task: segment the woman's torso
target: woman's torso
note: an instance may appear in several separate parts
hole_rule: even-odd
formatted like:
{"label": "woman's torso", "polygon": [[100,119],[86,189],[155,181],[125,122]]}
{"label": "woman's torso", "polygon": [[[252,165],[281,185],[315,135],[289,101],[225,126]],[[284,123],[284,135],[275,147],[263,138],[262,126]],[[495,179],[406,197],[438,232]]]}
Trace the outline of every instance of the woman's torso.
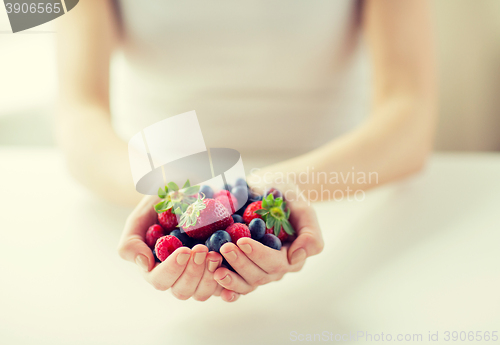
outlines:
{"label": "woman's torso", "polygon": [[240,150],[244,154],[282,153],[286,155],[301,153],[321,145],[358,124],[365,115],[367,107],[367,72],[366,59],[360,39],[356,4],[356,0],[276,1],[154,1],[120,0],[119,10],[123,27],[123,48],[113,61],[111,82],[113,122],[118,133],[126,140],[146,126],[165,118],[191,110],[196,110],[207,147],[228,147]]}

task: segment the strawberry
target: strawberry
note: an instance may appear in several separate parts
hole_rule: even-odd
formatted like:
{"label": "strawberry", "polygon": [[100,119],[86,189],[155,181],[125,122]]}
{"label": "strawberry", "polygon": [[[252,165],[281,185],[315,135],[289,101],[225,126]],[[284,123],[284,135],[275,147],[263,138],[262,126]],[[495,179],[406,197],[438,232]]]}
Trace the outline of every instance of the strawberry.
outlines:
{"label": "strawberry", "polygon": [[158,192],[158,196],[163,200],[154,206],[156,212],[160,214],[170,209],[173,214],[180,215],[186,210],[189,205],[195,201],[199,191],[200,187],[198,186],[190,186],[190,182],[188,179],[180,191],[176,183],[170,182],[163,188],[159,188]]}
{"label": "strawberry", "polygon": [[214,194],[214,199],[218,197],[223,196],[230,197],[228,196],[232,194],[227,190],[224,189],[219,191]]}
{"label": "strawberry", "polygon": [[[235,196],[229,192],[225,190],[224,191],[218,192],[216,195],[215,199],[221,202],[228,211],[230,214],[234,214],[237,208],[238,202]],[[228,192],[226,193],[221,193],[223,192]]]}
{"label": "strawberry", "polygon": [[174,209],[170,208],[158,214],[158,221],[167,234],[169,233],[177,227],[178,223],[176,214],[172,213],[173,210]]}
{"label": "strawberry", "polygon": [[248,225],[253,219],[258,218],[262,219],[262,216],[254,212],[261,209],[262,209],[262,201],[256,201],[254,202],[249,204],[245,210],[243,214],[243,219]]}
{"label": "strawberry", "polygon": [[227,228],[226,231],[230,236],[233,243],[236,243],[239,238],[246,237],[251,237],[251,234],[249,229],[247,225],[240,223],[234,223]]}
{"label": "strawberry", "polygon": [[[243,215],[244,222],[245,221],[248,225],[253,219],[258,218],[263,219],[263,217],[257,213],[255,212],[262,209],[262,201],[257,201],[252,203],[247,207]],[[280,231],[280,232],[277,236],[282,242],[286,240],[288,238],[288,234],[284,231],[282,225]],[[266,226],[266,232],[264,233],[270,234],[274,234],[274,227],[268,228]]]}
{"label": "strawberry", "polygon": [[186,211],[182,215],[179,224],[187,235],[193,238],[201,240],[205,240],[218,230],[225,230],[228,226],[232,225],[234,221],[231,215],[220,201],[213,199],[205,199],[204,197],[198,196],[197,200],[187,207]]}
{"label": "strawberry", "polygon": [[[257,209],[252,212],[261,217],[265,221],[267,230],[266,233],[270,233],[275,235],[282,241],[286,240],[289,235],[294,235],[294,230],[289,221],[290,211],[286,206],[286,204],[281,197],[274,198],[274,194],[270,193],[261,201],[261,209]],[[248,207],[245,213],[247,213]]]}
{"label": "strawberry", "polygon": [[165,235],[163,227],[157,224],[153,224],[155,225],[150,226],[147,231],[145,237],[146,243],[150,248],[154,248],[156,243],[157,239]]}
{"label": "strawberry", "polygon": [[[281,226],[281,229],[277,237],[282,242],[286,241],[288,239],[289,235],[284,231],[283,226]],[[266,228],[266,234],[273,234],[274,236],[274,227],[270,228]]]}
{"label": "strawberry", "polygon": [[159,238],[156,243],[154,251],[157,257],[160,261],[165,261],[169,255],[173,253],[177,248],[182,247],[182,242],[174,236],[167,235]]}

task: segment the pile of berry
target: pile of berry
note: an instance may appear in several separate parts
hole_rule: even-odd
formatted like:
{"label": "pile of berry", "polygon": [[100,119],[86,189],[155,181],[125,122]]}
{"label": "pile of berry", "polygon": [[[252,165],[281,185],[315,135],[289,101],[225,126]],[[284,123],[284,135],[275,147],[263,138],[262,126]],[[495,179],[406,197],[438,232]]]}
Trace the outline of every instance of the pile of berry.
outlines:
{"label": "pile of berry", "polygon": [[[283,242],[291,238],[295,232],[288,220],[290,213],[282,194],[279,190],[272,188],[262,195],[257,195],[250,190],[245,180],[240,178],[236,182],[234,187],[227,185],[221,190],[216,192],[209,186],[190,186],[189,180],[180,190],[175,183],[170,183],[164,188],[160,188],[158,194],[162,201],[155,205],[155,209],[158,214],[158,223],[149,227],[146,234],[146,243],[152,249],[157,261],[163,261],[179,247],[184,246],[191,248],[198,244],[205,244],[210,251],[220,252],[220,248],[227,242],[236,243],[239,238],[250,237],[273,249],[280,250]],[[224,261],[225,266],[231,267]]]}

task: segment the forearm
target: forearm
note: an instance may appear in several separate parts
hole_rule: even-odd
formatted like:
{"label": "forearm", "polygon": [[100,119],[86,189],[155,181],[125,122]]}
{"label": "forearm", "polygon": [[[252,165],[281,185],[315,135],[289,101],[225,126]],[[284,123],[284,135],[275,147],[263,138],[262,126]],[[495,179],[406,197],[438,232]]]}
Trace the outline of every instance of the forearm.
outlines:
{"label": "forearm", "polygon": [[[357,129],[317,149],[299,157],[277,164],[259,172],[253,176],[253,184],[266,185],[272,184],[278,180],[283,180],[290,184],[296,184],[309,195],[323,195],[322,199],[335,197],[335,191],[342,191],[342,195],[360,190],[366,190],[381,184],[396,180],[419,170],[423,165],[432,148],[436,111],[434,98],[429,94],[424,97],[394,96],[378,104],[369,119]],[[323,193],[326,189],[330,193]]]}
{"label": "forearm", "polygon": [[71,174],[81,183],[93,192],[110,201],[124,205],[135,206],[142,196],[135,191],[129,165],[127,144],[117,136],[112,127],[109,119],[110,115],[106,110],[98,106],[86,106],[70,104],[61,104],[59,110],[56,131],[58,142],[64,153],[67,165]]}

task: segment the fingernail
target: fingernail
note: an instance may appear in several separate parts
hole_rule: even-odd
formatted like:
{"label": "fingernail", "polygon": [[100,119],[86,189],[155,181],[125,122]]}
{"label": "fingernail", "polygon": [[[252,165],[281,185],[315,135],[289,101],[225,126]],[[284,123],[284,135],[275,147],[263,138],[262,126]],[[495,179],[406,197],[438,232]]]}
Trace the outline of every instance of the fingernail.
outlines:
{"label": "fingernail", "polygon": [[303,248],[299,248],[301,249],[298,249],[293,253],[290,261],[292,265],[297,263],[305,259],[306,257],[306,252]]}
{"label": "fingernail", "polygon": [[221,285],[228,285],[231,281],[231,277],[229,275],[229,274],[227,275],[223,278],[218,281],[221,283],[223,284]]}
{"label": "fingernail", "polygon": [[219,265],[219,261],[218,260],[214,261],[213,260],[209,260],[208,266],[208,270],[212,273],[214,273],[216,269],[217,269]]}
{"label": "fingernail", "polygon": [[229,302],[231,302],[235,299],[236,295],[234,293],[231,298],[230,297]]}
{"label": "fingernail", "polygon": [[204,252],[199,252],[194,255],[194,260],[195,264],[200,265],[205,261],[206,255],[208,253]]}
{"label": "fingernail", "polygon": [[142,269],[147,272],[149,271],[149,262],[146,256],[140,254],[136,257],[135,261],[138,266]]}
{"label": "fingernail", "polygon": [[251,245],[247,244],[243,244],[239,246],[242,251],[246,254],[248,254],[252,252],[252,248]]}
{"label": "fingernail", "polygon": [[190,258],[190,254],[184,253],[179,253],[177,257],[177,263],[180,265],[185,265],[189,259]]}
{"label": "fingernail", "polygon": [[235,261],[237,259],[237,255],[235,251],[230,251],[228,252],[223,254],[225,258],[229,261]]}

